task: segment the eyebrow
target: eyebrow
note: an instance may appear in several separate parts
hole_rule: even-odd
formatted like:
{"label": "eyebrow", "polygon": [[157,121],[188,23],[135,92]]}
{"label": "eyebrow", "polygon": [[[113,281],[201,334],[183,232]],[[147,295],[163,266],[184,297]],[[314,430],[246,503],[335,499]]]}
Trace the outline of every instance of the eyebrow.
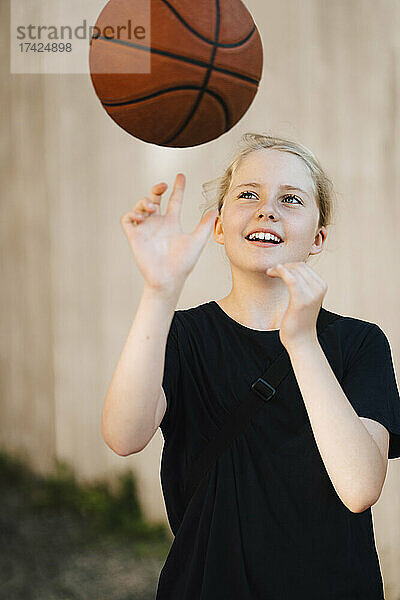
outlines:
{"label": "eyebrow", "polygon": [[[308,193],[304,190],[296,186],[292,186],[288,184],[283,184],[279,186],[279,189],[295,190],[300,191],[309,196],[310,197]],[[247,182],[249,183],[240,184],[236,186],[232,189],[232,191],[238,188],[243,187],[249,186],[256,187],[263,187],[261,183],[255,182]]]}

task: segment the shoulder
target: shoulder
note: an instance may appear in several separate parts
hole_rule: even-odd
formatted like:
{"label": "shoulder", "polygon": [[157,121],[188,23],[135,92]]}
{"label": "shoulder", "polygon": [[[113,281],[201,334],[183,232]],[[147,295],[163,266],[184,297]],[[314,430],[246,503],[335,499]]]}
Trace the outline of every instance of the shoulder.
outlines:
{"label": "shoulder", "polygon": [[339,317],[327,326],[325,338],[331,346],[333,344],[342,357],[343,364],[346,372],[348,368],[356,360],[373,359],[376,363],[379,358],[385,361],[391,353],[391,349],[387,335],[377,323],[356,317],[334,313],[331,311],[326,312]]}
{"label": "shoulder", "polygon": [[210,310],[210,303],[204,303],[196,306],[183,309],[176,309],[172,318],[170,330],[171,334],[176,337],[182,342],[190,337],[198,337],[207,333],[212,323],[210,319],[212,314]]}
{"label": "shoulder", "polygon": [[207,321],[211,313],[210,302],[207,302],[196,306],[183,309],[176,309],[174,312],[174,318],[177,322],[179,324],[183,326]]}
{"label": "shoulder", "polygon": [[345,362],[348,362],[362,351],[368,350],[377,352],[379,349],[386,352],[390,347],[387,335],[377,323],[373,322],[353,316],[340,314],[323,308],[324,312],[329,316],[336,317],[325,329],[323,336],[330,344],[334,344],[341,353]]}
{"label": "shoulder", "polygon": [[335,332],[343,341],[351,339],[352,343],[356,342],[357,340],[361,343],[367,336],[382,336],[386,337],[384,332],[377,323],[368,321],[360,318],[341,314],[323,308],[322,310],[329,316],[336,317],[328,326],[330,330]]}

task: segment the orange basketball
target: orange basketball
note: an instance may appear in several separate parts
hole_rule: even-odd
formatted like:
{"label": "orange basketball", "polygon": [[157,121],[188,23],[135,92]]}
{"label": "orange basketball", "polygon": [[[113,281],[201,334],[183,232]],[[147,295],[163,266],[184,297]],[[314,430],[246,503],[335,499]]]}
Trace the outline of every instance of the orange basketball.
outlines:
{"label": "orange basketball", "polygon": [[[241,0],[110,0],[99,15],[90,44],[89,59],[91,79],[98,97],[109,116],[124,130],[143,141],[166,147],[192,147],[214,140],[232,128],[246,112],[256,95],[262,72],[263,56],[261,37],[251,15]],[[150,9],[151,36],[146,40],[137,22],[139,3],[143,10]],[[151,60],[149,72],[132,72],[145,56]],[[125,24],[130,21],[131,27],[120,28],[118,39],[110,34],[117,29],[110,29],[111,24]],[[141,35],[132,36],[134,26]]]}

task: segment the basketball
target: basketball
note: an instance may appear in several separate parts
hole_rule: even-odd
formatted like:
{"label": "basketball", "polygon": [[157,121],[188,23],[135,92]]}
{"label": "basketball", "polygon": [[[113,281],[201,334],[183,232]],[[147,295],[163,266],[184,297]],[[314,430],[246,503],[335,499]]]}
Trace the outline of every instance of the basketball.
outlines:
{"label": "basketball", "polygon": [[[90,76],[96,93],[105,111],[120,127],[133,136],[146,142],[166,147],[192,147],[214,140],[232,128],[247,111],[257,92],[262,73],[263,53],[261,38],[250,12],[240,0],[110,0],[102,10],[96,22],[90,42],[89,57]],[[149,12],[148,19],[151,24],[151,34],[145,40],[144,29],[138,25],[138,17],[147,8]],[[133,72],[145,57],[150,59],[148,72]],[[118,29],[119,37],[112,37],[112,24],[130,24]]]}

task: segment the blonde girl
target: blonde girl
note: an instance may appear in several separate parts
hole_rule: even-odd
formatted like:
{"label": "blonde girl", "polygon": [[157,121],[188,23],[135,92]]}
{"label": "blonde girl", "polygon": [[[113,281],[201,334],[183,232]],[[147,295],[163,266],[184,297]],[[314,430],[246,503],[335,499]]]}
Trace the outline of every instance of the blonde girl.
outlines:
{"label": "blonde girl", "polygon": [[[158,581],[157,600],[383,600],[384,592],[372,526],[371,507],[380,496],[385,479],[388,459],[400,456],[400,403],[388,339],[377,324],[327,311],[322,305],[328,286],[307,262],[324,250],[332,213],[333,187],[313,153],[297,142],[268,135],[245,133],[242,146],[219,181],[216,204],[209,207],[192,233],[183,233],[180,222],[186,177],[179,172],[164,215],[159,206],[167,184],[159,183],[120,220],[145,283],[138,309],[107,393],[103,411],[103,436],[109,447],[122,456],[142,451],[160,426],[164,439],[160,478],[169,521],[175,537]],[[216,436],[254,381],[283,350],[289,354],[291,370],[279,387],[279,392],[259,411],[206,473],[188,502],[184,490],[194,460]],[[183,310],[175,310],[182,289],[212,231],[216,242],[223,246],[231,269],[232,287],[226,297]],[[319,313],[332,313],[338,317],[318,335],[316,325]]]}

